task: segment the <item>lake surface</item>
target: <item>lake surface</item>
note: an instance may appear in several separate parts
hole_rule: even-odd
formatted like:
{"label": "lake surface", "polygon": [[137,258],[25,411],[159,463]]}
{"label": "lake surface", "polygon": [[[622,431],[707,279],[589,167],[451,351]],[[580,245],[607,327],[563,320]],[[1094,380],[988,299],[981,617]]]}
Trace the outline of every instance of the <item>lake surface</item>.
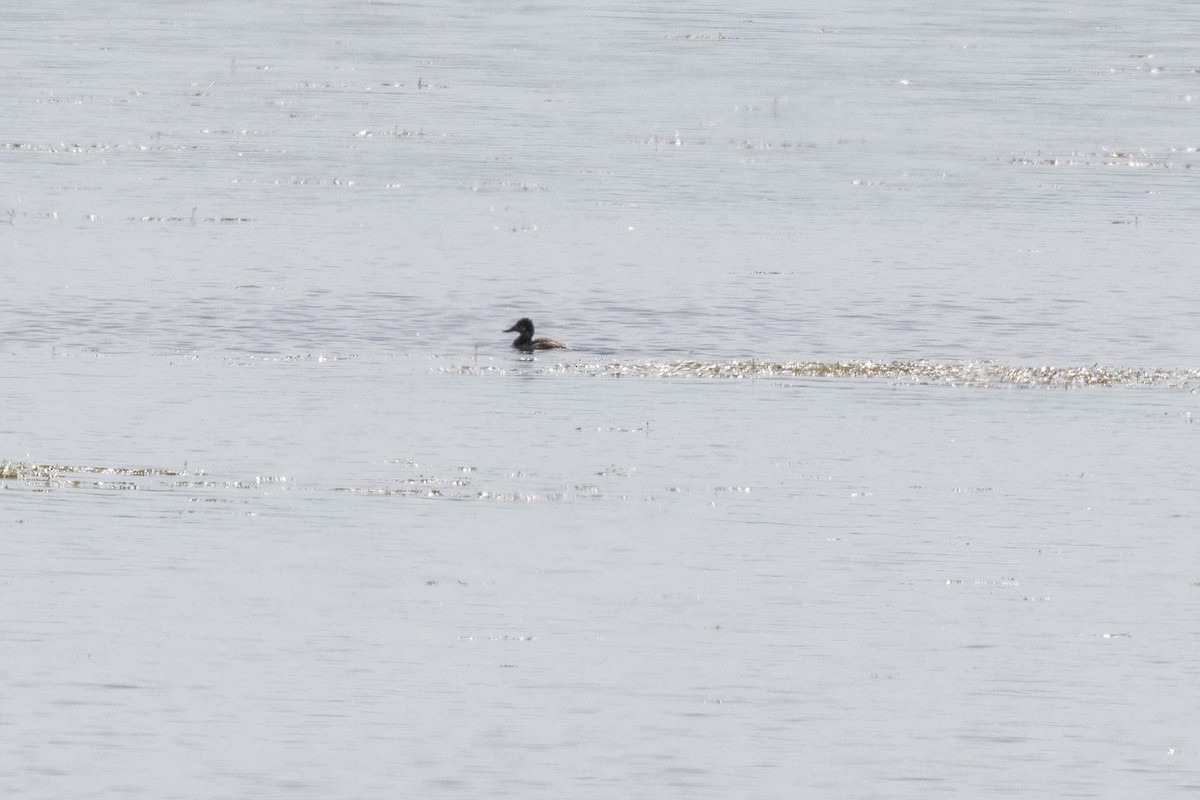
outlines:
{"label": "lake surface", "polygon": [[[503,8],[468,2],[58,6],[2,12],[0,254],[0,791],[10,797],[1169,797],[1200,791],[1200,482],[1200,289],[1194,269],[1200,73],[1193,12],[1176,4],[1040,3],[1005,8],[697,3],[661,11],[616,1]],[[502,331],[523,315],[572,349],[522,356]]]}

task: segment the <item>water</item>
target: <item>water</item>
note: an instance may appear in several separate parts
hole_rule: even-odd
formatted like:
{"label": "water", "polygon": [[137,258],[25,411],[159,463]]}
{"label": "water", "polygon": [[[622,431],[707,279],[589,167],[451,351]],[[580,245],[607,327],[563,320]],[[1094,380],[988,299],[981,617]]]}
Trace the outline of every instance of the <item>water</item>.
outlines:
{"label": "water", "polygon": [[[703,6],[657,11],[609,1],[567,7],[298,2],[287,6],[81,6],[4,12],[4,87],[0,392],[0,788],[11,797],[740,796],[1192,796],[1200,784],[1196,450],[1197,286],[1192,272],[1197,58],[1176,5],[1037,4],[1022,8]],[[574,349],[528,358],[510,351],[503,329],[524,314]]]}

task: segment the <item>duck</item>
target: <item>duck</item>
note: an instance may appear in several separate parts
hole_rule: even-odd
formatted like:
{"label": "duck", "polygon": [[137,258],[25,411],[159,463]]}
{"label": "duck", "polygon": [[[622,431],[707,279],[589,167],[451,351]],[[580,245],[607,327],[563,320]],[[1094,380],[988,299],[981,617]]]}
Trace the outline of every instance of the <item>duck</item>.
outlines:
{"label": "duck", "polygon": [[561,349],[569,349],[566,345],[556,340],[544,337],[534,338],[534,325],[530,318],[521,318],[511,327],[503,332],[519,332],[518,336],[512,343],[512,347],[523,352],[530,353],[536,350]]}

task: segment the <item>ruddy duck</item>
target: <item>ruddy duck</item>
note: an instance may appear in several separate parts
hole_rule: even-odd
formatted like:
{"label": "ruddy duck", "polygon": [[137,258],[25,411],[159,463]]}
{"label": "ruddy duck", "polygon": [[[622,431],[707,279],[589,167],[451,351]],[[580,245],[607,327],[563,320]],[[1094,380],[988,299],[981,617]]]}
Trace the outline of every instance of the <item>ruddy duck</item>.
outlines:
{"label": "ruddy duck", "polygon": [[526,353],[530,353],[536,350],[559,349],[568,349],[565,344],[546,337],[533,338],[534,326],[530,318],[521,318],[511,327],[503,332],[519,332],[518,336],[512,343],[512,347]]}

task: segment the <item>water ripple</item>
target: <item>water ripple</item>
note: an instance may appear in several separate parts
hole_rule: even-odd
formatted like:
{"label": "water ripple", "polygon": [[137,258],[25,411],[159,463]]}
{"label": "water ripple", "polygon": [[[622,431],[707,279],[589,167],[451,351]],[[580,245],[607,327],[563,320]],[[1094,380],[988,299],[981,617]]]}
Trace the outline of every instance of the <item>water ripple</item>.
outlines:
{"label": "water ripple", "polygon": [[532,365],[524,363],[518,368],[463,366],[441,370],[466,374],[521,373],[579,375],[606,377],[775,378],[798,378],[883,379],[910,384],[970,387],[1046,387],[1061,388],[1146,386],[1195,390],[1200,386],[1200,370],[1172,370],[1157,368],[1086,366],[1016,366],[984,361],[945,363],[921,360],[880,362],[865,360],[830,362],[777,362],[750,360],[714,361],[684,360],[671,362],[623,362]]}

